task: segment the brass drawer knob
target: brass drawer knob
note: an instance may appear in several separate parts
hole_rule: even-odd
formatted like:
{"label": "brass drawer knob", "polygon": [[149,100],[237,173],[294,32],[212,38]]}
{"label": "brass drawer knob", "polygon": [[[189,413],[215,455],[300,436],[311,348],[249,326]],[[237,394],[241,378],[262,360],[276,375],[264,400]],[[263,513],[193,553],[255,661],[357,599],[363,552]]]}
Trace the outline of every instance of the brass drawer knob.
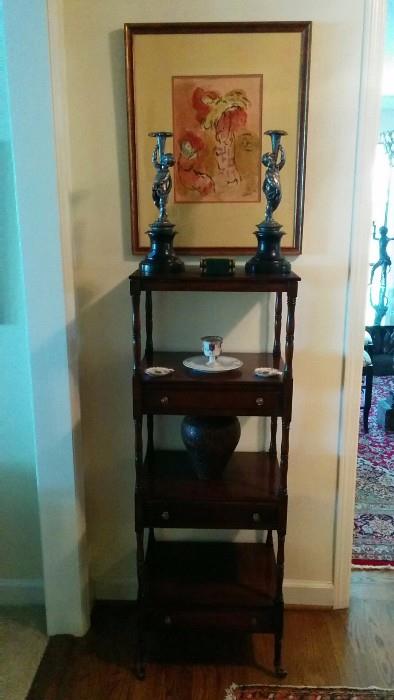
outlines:
{"label": "brass drawer knob", "polygon": [[257,406],[262,407],[264,404],[264,399],[262,397],[258,397],[256,400],[256,402]]}
{"label": "brass drawer knob", "polygon": [[171,625],[172,624],[172,620],[170,616],[166,616],[164,619],[164,623],[167,625]]}
{"label": "brass drawer knob", "polygon": [[161,518],[164,520],[168,521],[170,516],[169,517],[169,513],[168,511],[164,511],[161,515]]}
{"label": "brass drawer knob", "polygon": [[260,514],[256,512],[254,512],[252,517],[254,522],[260,522],[261,518]]}
{"label": "brass drawer knob", "polygon": [[160,403],[164,406],[168,405],[169,400],[167,396],[163,396],[160,400]]}

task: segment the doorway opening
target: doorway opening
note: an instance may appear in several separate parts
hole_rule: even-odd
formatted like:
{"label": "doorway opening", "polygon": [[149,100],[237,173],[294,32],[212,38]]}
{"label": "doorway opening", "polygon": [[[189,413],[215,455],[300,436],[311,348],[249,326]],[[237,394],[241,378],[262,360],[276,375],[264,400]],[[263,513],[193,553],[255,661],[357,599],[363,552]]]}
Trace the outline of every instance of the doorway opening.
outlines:
{"label": "doorway opening", "polygon": [[376,149],[372,174],[373,204],[369,256],[370,270],[366,294],[365,333],[363,355],[363,386],[359,427],[355,513],[352,562],[354,567],[382,569],[394,567],[394,1],[390,0],[388,6],[380,120],[380,135]]}

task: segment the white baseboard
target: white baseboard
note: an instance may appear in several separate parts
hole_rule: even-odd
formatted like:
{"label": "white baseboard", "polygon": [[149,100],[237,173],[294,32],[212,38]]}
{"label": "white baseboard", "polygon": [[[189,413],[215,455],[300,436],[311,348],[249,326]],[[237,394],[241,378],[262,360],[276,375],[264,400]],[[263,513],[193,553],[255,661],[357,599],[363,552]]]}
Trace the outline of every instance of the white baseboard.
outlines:
{"label": "white baseboard", "polygon": [[0,605],[4,606],[9,605],[23,606],[24,605],[44,605],[44,594],[43,579],[0,579]]}
{"label": "white baseboard", "polygon": [[[332,608],[334,595],[333,590],[333,583],[329,581],[315,581],[292,579],[285,579],[284,584],[284,600],[286,605],[315,606]],[[137,594],[137,581],[135,578],[121,579],[107,579],[104,578],[93,581],[93,590],[94,598],[98,600],[136,600]]]}
{"label": "white baseboard", "polygon": [[[331,581],[316,581],[292,579],[284,579],[284,600],[286,605],[318,606],[333,607],[334,589]],[[44,604],[44,596],[43,581],[39,579],[0,579],[0,605],[25,605]],[[136,600],[137,594],[137,578],[131,578],[117,579],[103,578],[92,581],[92,599],[103,600]]]}
{"label": "white baseboard", "polygon": [[285,605],[314,606],[332,608],[334,600],[334,587],[332,581],[320,581],[292,579],[285,579],[283,584],[284,598]]}

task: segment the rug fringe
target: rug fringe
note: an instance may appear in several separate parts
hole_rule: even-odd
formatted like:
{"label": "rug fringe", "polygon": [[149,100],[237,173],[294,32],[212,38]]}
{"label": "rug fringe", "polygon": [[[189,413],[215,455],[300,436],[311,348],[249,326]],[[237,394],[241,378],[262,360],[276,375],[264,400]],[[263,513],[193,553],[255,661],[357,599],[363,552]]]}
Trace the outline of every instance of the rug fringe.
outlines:
{"label": "rug fringe", "polygon": [[225,696],[224,700],[236,700],[235,692],[238,687],[240,687],[236,684],[234,683],[224,692],[226,693]]}
{"label": "rug fringe", "polygon": [[352,569],[357,570],[394,570],[394,566],[392,564],[372,565],[356,564],[352,564]]}

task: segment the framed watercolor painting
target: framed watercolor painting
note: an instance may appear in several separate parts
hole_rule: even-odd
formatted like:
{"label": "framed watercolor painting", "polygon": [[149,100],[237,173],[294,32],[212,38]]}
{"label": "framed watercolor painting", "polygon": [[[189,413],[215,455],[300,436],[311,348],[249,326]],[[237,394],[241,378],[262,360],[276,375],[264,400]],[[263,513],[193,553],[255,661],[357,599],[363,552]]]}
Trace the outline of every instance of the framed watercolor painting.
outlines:
{"label": "framed watercolor painting", "polygon": [[283,197],[277,216],[285,232],[281,248],[286,255],[301,253],[303,214],[311,28],[311,22],[280,22],[275,23],[205,24],[125,24],[125,35],[132,241],[133,254],[142,254],[149,250],[148,228],[157,216],[151,193],[154,170],[152,163],[153,143],[148,134],[155,131],[172,131],[173,139],[168,139],[166,149],[174,153],[175,164],[172,170],[173,187],[168,204],[169,218],[176,226],[175,248],[182,254],[199,255],[204,254],[247,255],[255,251],[255,227],[264,217],[265,202],[261,192],[262,167],[260,160],[262,153],[270,150],[270,139],[261,135],[268,129],[283,129],[289,133],[283,143],[288,161],[281,177]]}

